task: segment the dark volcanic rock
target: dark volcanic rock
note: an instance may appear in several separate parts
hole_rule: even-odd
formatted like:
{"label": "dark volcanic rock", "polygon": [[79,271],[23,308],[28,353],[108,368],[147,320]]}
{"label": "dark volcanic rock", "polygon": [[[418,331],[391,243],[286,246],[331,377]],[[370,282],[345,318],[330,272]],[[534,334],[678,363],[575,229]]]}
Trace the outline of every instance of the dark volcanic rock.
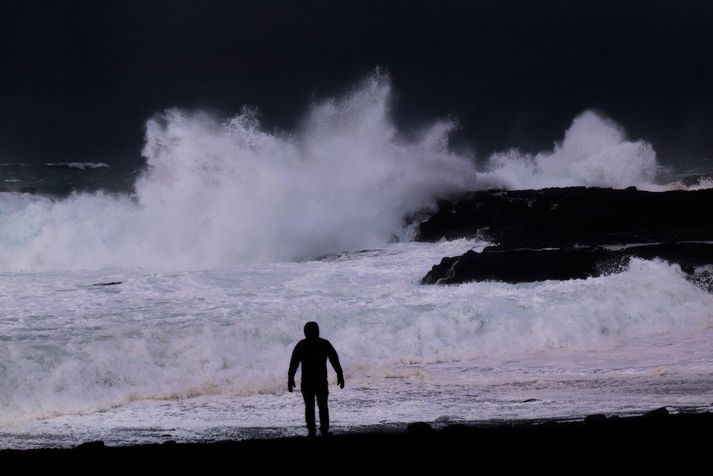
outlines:
{"label": "dark volcanic rock", "polygon": [[606,416],[603,414],[591,414],[593,415],[588,415],[584,420],[585,425],[594,425],[603,424],[606,420]]}
{"label": "dark volcanic rock", "polygon": [[95,440],[97,441],[92,441],[86,442],[79,444],[76,448],[77,450],[88,451],[95,451],[104,449],[105,445],[104,441],[100,440]]}
{"label": "dark volcanic rock", "polygon": [[453,239],[480,235],[505,247],[525,247],[530,248],[563,247],[577,245],[595,245],[683,241],[708,241],[713,240],[713,199],[713,190],[657,192],[644,192],[632,188],[621,190],[597,188],[573,187],[518,191],[490,191],[472,192],[454,200],[439,201],[437,212],[419,226],[418,241],[436,241],[442,238]]}
{"label": "dark volcanic rock", "polygon": [[432,426],[425,422],[412,422],[407,425],[407,434],[418,434],[420,435],[425,434],[429,434],[434,431]]}
{"label": "dark volcanic rock", "polygon": [[666,407],[662,407],[657,409],[649,411],[641,417],[645,420],[660,420],[667,419],[670,415],[670,414]]}
{"label": "dark volcanic rock", "polygon": [[451,284],[472,281],[502,281],[512,283],[548,280],[582,279],[598,274],[596,265],[610,255],[603,249],[583,250],[549,250],[545,251],[531,250],[499,250],[490,246],[479,253],[471,250],[458,257],[443,258],[440,264],[434,266],[422,280],[423,284]]}
{"label": "dark volcanic rock", "polygon": [[621,250],[610,250],[598,247],[588,248],[572,248],[539,250],[525,249],[512,250],[499,247],[487,247],[480,254],[471,250],[460,256],[443,258],[440,264],[434,266],[422,280],[422,284],[451,284],[472,281],[494,280],[512,283],[553,280],[582,279],[615,271],[627,264],[630,257],[637,257],[647,259],[660,258],[680,265],[684,271],[690,274],[699,266],[713,263],[713,245],[697,243],[680,243],[629,247]]}
{"label": "dark volcanic rock", "polygon": [[[633,256],[646,259],[661,258],[680,265],[700,287],[712,288],[710,271],[695,268],[713,263],[713,246],[702,242],[713,241],[713,200],[713,190],[657,192],[642,192],[632,187],[624,190],[577,187],[537,190],[471,192],[456,200],[439,202],[437,212],[419,226],[418,240],[425,241],[480,236],[497,243],[499,247],[488,247],[481,254],[470,251],[459,257],[445,258],[422,279],[424,284],[444,284],[480,280],[495,280],[513,283],[549,280],[580,279],[603,274],[621,267]],[[628,248],[620,250],[606,249],[601,246],[631,244]],[[632,246],[637,244],[658,243],[647,246]]]}

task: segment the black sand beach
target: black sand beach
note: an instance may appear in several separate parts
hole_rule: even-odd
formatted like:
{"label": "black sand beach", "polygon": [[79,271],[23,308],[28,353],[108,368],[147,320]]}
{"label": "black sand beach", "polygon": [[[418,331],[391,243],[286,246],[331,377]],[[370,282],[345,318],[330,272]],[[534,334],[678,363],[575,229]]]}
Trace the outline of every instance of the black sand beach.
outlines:
{"label": "black sand beach", "polygon": [[671,413],[663,407],[640,416],[625,417],[594,415],[578,421],[530,421],[494,424],[451,424],[435,429],[427,423],[411,423],[405,431],[351,432],[316,438],[297,437],[202,443],[178,443],[171,441],[160,444],[114,447],[104,446],[103,442],[88,442],[71,449],[0,450],[0,459],[6,467],[16,463],[27,469],[32,467],[118,469],[137,468],[185,469],[196,465],[206,471],[218,468],[246,471],[253,467],[268,470],[282,468],[299,472],[308,471],[341,472],[357,470],[396,468],[402,469],[455,468],[476,472],[521,469],[539,471],[641,468],[662,469],[668,467],[686,468],[709,463],[710,434],[713,429],[713,413]]}

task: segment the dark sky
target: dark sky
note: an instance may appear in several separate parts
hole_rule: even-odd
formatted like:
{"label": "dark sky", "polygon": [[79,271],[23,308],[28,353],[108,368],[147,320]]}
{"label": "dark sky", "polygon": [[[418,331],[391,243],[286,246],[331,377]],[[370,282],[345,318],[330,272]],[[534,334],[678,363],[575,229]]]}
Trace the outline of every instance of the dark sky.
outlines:
{"label": "dark sky", "polygon": [[225,114],[238,111],[243,104],[258,105],[267,127],[292,128],[312,98],[340,93],[379,65],[389,70],[397,94],[396,119],[404,129],[437,117],[454,116],[462,126],[458,137],[481,154],[514,146],[531,151],[549,148],[562,134],[576,114],[587,108],[597,108],[624,126],[631,137],[649,139],[664,160],[713,157],[713,12],[706,1],[443,1],[197,1],[3,1],[0,19],[0,162],[73,161],[139,162],[145,119],[167,107],[203,108]]}

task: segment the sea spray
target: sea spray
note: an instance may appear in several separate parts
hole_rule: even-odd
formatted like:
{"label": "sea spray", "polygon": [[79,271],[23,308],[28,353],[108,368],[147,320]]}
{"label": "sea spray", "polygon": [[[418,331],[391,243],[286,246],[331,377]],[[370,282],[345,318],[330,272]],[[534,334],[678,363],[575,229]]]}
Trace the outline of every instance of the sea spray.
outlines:
{"label": "sea spray", "polygon": [[481,181],[487,181],[493,186],[509,189],[536,189],[550,187],[587,186],[622,188],[635,186],[646,189],[659,189],[654,186],[657,170],[656,154],[651,145],[643,140],[629,141],[622,127],[611,120],[593,111],[585,111],[574,119],[572,125],[565,133],[563,141],[555,144],[553,150],[532,155],[523,153],[516,149],[494,154],[488,159],[485,172],[480,175]]}
{"label": "sea spray", "polygon": [[[646,347],[647,339],[662,336],[676,343],[679,335],[696,335],[711,325],[713,297],[685,279],[679,268],[663,262],[635,260],[625,272],[593,279],[513,285],[491,282],[442,287],[420,286],[417,279],[437,257],[473,247],[482,248],[484,243],[457,242],[436,244],[400,243],[369,253],[356,253],[338,260],[242,266],[234,269],[175,273],[101,272],[97,271],[0,275],[0,316],[4,340],[0,350],[0,424],[69,413],[92,412],[133,401],[219,395],[242,396],[285,393],[285,376],[291,348],[300,337],[304,322],[315,319],[340,353],[348,381],[375,375],[401,376],[400,365],[430,366],[447,362],[466,370],[473,363],[501,357],[514,365],[536,367],[541,359],[566,353],[596,356],[596,366],[619,369],[623,362],[606,358],[609,351],[617,348],[619,357],[633,344],[643,348],[628,356],[639,366],[660,365],[661,349]],[[115,287],[96,287],[85,285],[106,278],[125,282]],[[691,358],[708,352],[708,345],[687,350]],[[498,380],[498,370],[494,367],[486,377]]]}
{"label": "sea spray", "polygon": [[494,188],[513,189],[579,185],[662,189],[654,183],[657,168],[655,152],[646,141],[629,141],[620,125],[589,110],[578,116],[552,151],[530,155],[514,150],[491,155],[482,171],[476,168],[474,158],[456,154],[448,148],[448,139],[456,124],[441,120],[423,127],[419,135],[406,139],[397,129],[391,117],[392,92],[388,77],[376,72],[345,96],[314,103],[298,129],[289,133],[262,129],[255,111],[247,108],[226,121],[204,113],[169,109],[147,121],[144,154],[148,166],[135,184],[135,195],[76,194],[62,200],[0,193],[0,272],[139,267],[153,271],[222,268],[240,264],[306,260],[338,251],[379,247],[393,240],[407,239],[406,218],[430,206],[435,199],[466,190]]}
{"label": "sea spray", "polygon": [[380,246],[400,236],[405,217],[429,205],[438,196],[467,189],[477,176],[472,161],[448,151],[448,136],[455,125],[440,121],[425,127],[417,138],[405,141],[398,133],[390,118],[391,87],[386,77],[377,73],[345,97],[314,104],[299,130],[290,135],[264,131],[252,111],[247,109],[226,122],[206,114],[169,110],[148,121],[144,152],[148,169],[136,183],[136,197],[79,194],[64,200],[34,200],[22,208],[6,206],[0,196],[0,271],[25,271],[56,269],[93,269],[111,267],[139,267],[162,270],[225,267],[240,263],[303,260],[336,251]]}

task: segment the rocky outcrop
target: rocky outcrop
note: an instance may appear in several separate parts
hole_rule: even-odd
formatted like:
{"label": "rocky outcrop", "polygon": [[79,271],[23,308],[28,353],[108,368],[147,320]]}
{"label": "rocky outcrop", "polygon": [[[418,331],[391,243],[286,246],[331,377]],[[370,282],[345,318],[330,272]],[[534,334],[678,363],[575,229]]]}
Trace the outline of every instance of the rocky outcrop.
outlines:
{"label": "rocky outcrop", "polygon": [[634,257],[649,259],[659,258],[680,265],[683,270],[695,279],[694,273],[697,267],[713,263],[713,245],[698,243],[681,243],[630,247],[625,249],[611,250],[599,247],[587,248],[571,248],[538,250],[528,249],[519,249],[515,250],[498,247],[488,247],[479,253],[471,250],[460,256],[443,258],[440,264],[434,266],[422,280],[422,284],[452,284],[473,281],[500,281],[513,283],[554,280],[582,279],[609,273],[620,269],[628,263],[629,258]]}
{"label": "rocky outcrop", "polygon": [[490,191],[472,192],[451,200],[439,201],[437,212],[419,226],[417,241],[433,241],[481,236],[506,248],[536,248],[608,245],[612,244],[695,241],[713,241],[713,190],[657,192],[644,192],[632,188],[621,190],[597,188],[573,187],[518,191]]}
{"label": "rocky outcrop", "polygon": [[436,213],[420,224],[417,241],[480,237],[498,244],[479,253],[470,251],[460,256],[445,258],[422,279],[423,284],[446,284],[485,280],[494,280],[512,283],[552,280],[581,279],[614,271],[626,265],[630,257],[649,259],[658,258],[678,264],[703,288],[710,289],[713,285],[709,270],[695,270],[713,261],[713,238],[713,190],[657,192],[644,192],[632,188],[621,190],[597,188],[573,187],[569,188],[517,191],[492,191],[472,192],[456,199],[440,201]]}

